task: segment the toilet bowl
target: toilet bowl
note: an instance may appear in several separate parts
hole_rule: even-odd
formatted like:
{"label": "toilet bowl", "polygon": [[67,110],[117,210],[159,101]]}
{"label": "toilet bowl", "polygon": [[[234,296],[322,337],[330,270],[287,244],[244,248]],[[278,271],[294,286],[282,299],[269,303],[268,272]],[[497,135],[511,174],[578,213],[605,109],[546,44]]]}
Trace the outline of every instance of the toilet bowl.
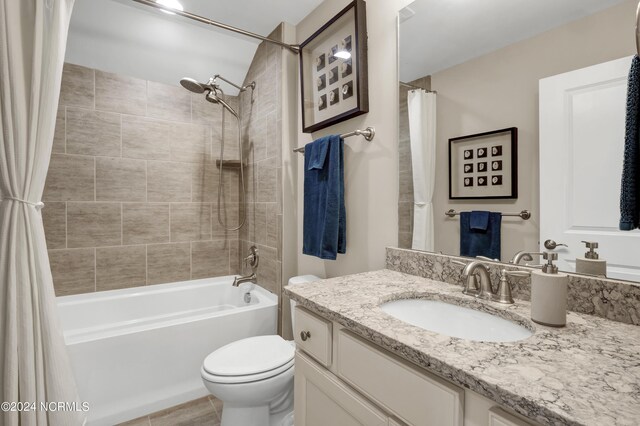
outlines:
{"label": "toilet bowl", "polygon": [[[230,343],[209,354],[204,360],[201,370],[201,376],[205,386],[211,394],[223,402],[221,426],[292,426],[294,364],[295,344],[277,335],[266,335],[247,338]],[[318,277],[308,275],[290,278],[289,286],[318,280]],[[295,302],[291,301],[292,321]]]}

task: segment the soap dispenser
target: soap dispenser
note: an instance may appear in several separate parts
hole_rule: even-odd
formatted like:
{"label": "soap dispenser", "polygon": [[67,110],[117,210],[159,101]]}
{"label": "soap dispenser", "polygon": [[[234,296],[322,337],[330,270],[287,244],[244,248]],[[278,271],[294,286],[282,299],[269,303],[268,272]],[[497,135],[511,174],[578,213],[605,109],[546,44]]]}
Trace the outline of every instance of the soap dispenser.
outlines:
{"label": "soap dispenser", "polygon": [[597,242],[582,241],[589,250],[585,254],[584,258],[576,258],[576,272],[579,273],[600,276],[606,276],[607,268],[606,261],[599,259],[599,254],[594,250],[599,247]]}
{"label": "soap dispenser", "polygon": [[535,322],[544,325],[556,327],[566,326],[567,297],[568,289],[568,275],[563,273],[558,273],[558,268],[553,262],[558,259],[558,254],[551,252],[543,252],[543,258],[548,262],[543,266],[541,271],[531,271],[531,319]]}

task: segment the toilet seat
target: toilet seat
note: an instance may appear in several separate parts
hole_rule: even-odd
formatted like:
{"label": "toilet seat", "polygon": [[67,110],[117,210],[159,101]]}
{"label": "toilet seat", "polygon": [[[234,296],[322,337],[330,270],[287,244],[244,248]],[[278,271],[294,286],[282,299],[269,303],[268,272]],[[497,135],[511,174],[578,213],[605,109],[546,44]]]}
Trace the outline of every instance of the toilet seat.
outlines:
{"label": "toilet seat", "polygon": [[268,379],[286,371],[293,367],[295,349],[294,345],[277,335],[251,337],[236,341],[224,346],[213,352],[205,358],[201,371],[203,379],[215,383],[245,383]]}

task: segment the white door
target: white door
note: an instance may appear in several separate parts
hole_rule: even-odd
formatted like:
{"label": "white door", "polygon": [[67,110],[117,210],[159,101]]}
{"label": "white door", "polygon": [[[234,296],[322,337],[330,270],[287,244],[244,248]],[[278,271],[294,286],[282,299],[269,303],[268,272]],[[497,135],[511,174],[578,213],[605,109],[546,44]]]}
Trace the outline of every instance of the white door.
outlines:
{"label": "white door", "polygon": [[559,250],[559,265],[560,270],[575,271],[575,257],[583,257],[586,250],[581,241],[598,241],[600,258],[607,260],[607,277],[640,281],[640,231],[619,231],[619,203],[624,143],[627,78],[631,62],[629,57],[546,78],[540,81],[540,242],[550,239],[568,244],[568,249]]}

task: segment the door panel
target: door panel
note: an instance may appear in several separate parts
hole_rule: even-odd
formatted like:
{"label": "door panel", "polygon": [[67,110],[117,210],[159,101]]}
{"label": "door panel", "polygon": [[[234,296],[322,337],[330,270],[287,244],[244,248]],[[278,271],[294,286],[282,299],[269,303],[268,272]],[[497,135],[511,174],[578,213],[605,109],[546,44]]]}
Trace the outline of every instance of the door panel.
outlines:
{"label": "door panel", "polygon": [[618,231],[620,187],[623,159],[627,78],[631,61],[629,57],[554,76],[540,80],[540,232],[541,252],[544,240],[549,239],[568,244],[568,249],[559,250],[559,269],[575,272],[575,258],[584,256],[586,249],[581,240],[598,241],[600,258],[606,260],[608,277],[640,281],[640,231]]}

